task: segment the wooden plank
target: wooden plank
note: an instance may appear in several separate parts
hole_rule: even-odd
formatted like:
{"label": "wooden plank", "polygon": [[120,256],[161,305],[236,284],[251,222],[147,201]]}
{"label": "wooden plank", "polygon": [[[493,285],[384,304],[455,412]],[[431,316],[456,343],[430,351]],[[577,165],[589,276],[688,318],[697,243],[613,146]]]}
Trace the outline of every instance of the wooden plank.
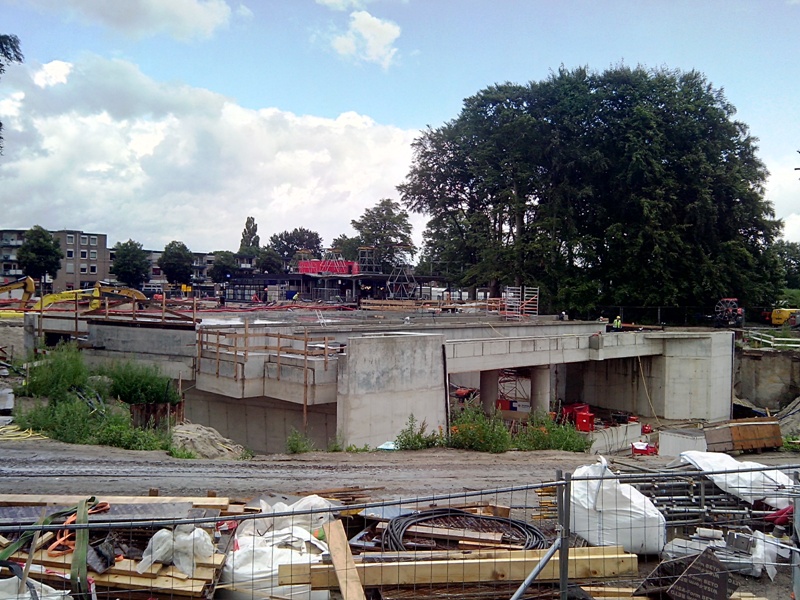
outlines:
{"label": "wooden plank", "polygon": [[332,560],[337,581],[344,600],[366,600],[356,567],[341,520],[337,519],[323,526]]}
{"label": "wooden plank", "polygon": [[[105,573],[124,575],[134,575],[138,577],[155,578],[163,565],[157,563],[152,565],[144,573],[139,574],[136,569],[138,562],[128,559],[123,559],[110,567]],[[64,570],[69,573],[72,563],[72,553],[59,556],[52,556],[48,555],[47,550],[41,550],[33,553],[32,563],[49,568]],[[18,552],[11,556],[12,560],[24,561],[28,557],[27,553]]]}
{"label": "wooden plank", "polygon": [[[476,542],[496,545],[502,543],[503,536],[502,532],[480,532],[461,528],[460,529],[422,525],[409,526],[405,531],[406,535],[428,538]],[[376,532],[381,532],[385,531],[387,527],[387,523],[378,523],[376,526]]]}
{"label": "wooden plank", "polygon": [[[104,496],[96,495],[96,500],[113,504],[145,504],[168,503],[183,503],[190,502],[194,508],[204,508],[226,510],[230,502],[229,498],[219,497],[186,497],[164,496]],[[0,506],[69,506],[76,505],[78,501],[88,498],[90,495],[39,495],[17,494],[0,494]]]}
{"label": "wooden plank", "polygon": [[[374,587],[388,585],[423,585],[445,583],[468,583],[510,581],[523,581],[534,567],[539,563],[539,559],[520,558],[500,559],[499,558],[456,561],[423,561],[392,563],[362,564],[355,566],[364,587]],[[638,576],[638,558],[635,554],[621,553],[616,549],[594,548],[592,556],[570,556],[568,563],[569,577],[582,579],[626,576]],[[310,584],[313,589],[330,589],[337,586],[335,571],[328,565],[311,565],[308,576],[292,572],[292,565],[279,565],[279,585]],[[543,569],[539,577],[540,581],[555,581],[559,579],[559,558],[554,556]]]}

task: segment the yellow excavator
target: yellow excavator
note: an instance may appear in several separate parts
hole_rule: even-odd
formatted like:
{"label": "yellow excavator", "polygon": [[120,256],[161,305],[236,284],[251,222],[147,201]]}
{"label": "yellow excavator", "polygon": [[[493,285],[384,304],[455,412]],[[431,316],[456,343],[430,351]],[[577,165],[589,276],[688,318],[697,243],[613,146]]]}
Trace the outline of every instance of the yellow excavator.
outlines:
{"label": "yellow excavator", "polygon": [[92,288],[67,291],[45,295],[30,308],[31,311],[39,311],[45,309],[54,304],[63,302],[72,301],[90,300],[89,309],[92,310],[102,307],[102,298],[115,298],[120,297],[134,301],[147,302],[147,297],[140,291],[132,288],[108,286],[99,282]]}
{"label": "yellow excavator", "polygon": [[31,298],[35,293],[35,282],[31,277],[27,276],[7,284],[0,285],[0,294],[20,289],[23,291],[18,304],[12,308],[24,309]]}

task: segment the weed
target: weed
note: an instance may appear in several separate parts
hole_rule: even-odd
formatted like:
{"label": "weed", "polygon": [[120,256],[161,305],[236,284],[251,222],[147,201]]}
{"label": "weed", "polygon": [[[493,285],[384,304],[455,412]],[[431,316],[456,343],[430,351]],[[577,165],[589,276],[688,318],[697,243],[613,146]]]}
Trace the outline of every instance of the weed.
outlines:
{"label": "weed", "polygon": [[237,460],[245,461],[254,459],[255,453],[255,452],[250,449],[246,448],[244,448],[238,457]]}
{"label": "weed", "polygon": [[449,446],[455,448],[495,453],[503,453],[511,448],[511,435],[499,414],[495,412],[488,417],[480,407],[467,406],[454,418],[450,429]]}
{"label": "weed", "polygon": [[359,453],[370,452],[372,451],[371,447],[367,444],[363,445],[364,446],[359,447],[353,444],[346,446],[345,452],[350,453]]}
{"label": "weed", "polygon": [[783,439],[782,451],[790,452],[800,452],[800,437],[796,436],[788,436]]}
{"label": "weed", "polygon": [[527,451],[552,449],[576,452],[584,452],[591,446],[590,442],[570,424],[557,424],[546,414],[535,413],[530,416],[527,426],[513,437],[513,446],[518,449]]}
{"label": "weed", "polygon": [[327,449],[328,452],[336,453],[337,452],[344,452],[344,447],[343,440],[341,435],[337,434],[336,436],[329,441]]}
{"label": "weed", "polygon": [[175,458],[182,459],[197,459],[197,455],[193,451],[183,448],[181,448],[170,445],[167,451],[169,455]]}
{"label": "weed", "polygon": [[310,438],[305,434],[293,428],[287,439],[286,445],[288,454],[298,454],[315,451],[314,445]]}
{"label": "weed", "polygon": [[165,403],[176,404],[180,402],[180,395],[174,387],[170,378],[162,373],[155,367],[129,362],[121,362],[104,369],[103,374],[111,379],[109,393],[128,404],[142,404]]}
{"label": "weed", "polygon": [[418,424],[412,412],[409,416],[406,427],[400,431],[395,440],[395,446],[397,450],[419,450],[433,447],[437,445],[437,435],[427,433],[427,424],[425,420]]}
{"label": "weed", "polygon": [[86,388],[89,376],[89,372],[78,349],[75,344],[60,344],[47,355],[35,363],[37,365],[31,369],[28,383],[24,388],[24,394],[36,397],[47,397],[55,402],[59,402],[69,397],[72,390]]}

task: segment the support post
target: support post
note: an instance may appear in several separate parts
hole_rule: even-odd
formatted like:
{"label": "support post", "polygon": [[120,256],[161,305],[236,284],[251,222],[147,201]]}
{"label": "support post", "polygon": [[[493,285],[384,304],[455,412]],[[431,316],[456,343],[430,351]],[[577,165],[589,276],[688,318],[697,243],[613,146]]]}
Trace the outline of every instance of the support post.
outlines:
{"label": "support post", "polygon": [[568,596],[569,576],[569,553],[570,531],[571,507],[571,473],[566,473],[563,478],[564,482],[561,493],[561,501],[559,512],[561,518],[560,523],[560,533],[559,540],[561,540],[559,561],[560,599],[567,600]]}

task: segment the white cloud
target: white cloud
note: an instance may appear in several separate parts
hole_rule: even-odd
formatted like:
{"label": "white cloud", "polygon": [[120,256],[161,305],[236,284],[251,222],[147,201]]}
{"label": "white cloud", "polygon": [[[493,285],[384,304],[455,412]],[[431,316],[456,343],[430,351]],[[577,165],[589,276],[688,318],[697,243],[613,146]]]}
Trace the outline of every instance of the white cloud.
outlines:
{"label": "white cloud", "polygon": [[316,0],[317,4],[322,5],[334,10],[344,11],[353,8],[361,8],[366,4],[366,0]]}
{"label": "white cloud", "polygon": [[99,24],[135,37],[144,37],[161,34],[167,34],[181,40],[210,37],[215,30],[228,24],[232,10],[224,0],[28,0],[40,9],[48,11],[65,11],[71,13],[77,19],[86,23]]}
{"label": "white cloud", "polygon": [[773,203],[776,216],[784,220],[784,227],[783,236],[787,241],[800,242],[800,172],[794,169],[800,166],[800,157],[794,151],[789,154],[771,158],[762,158],[770,172],[766,187],[767,191],[766,198]]}
{"label": "white cloud", "polygon": [[253,18],[254,14],[250,8],[243,4],[240,4],[236,10],[236,15],[241,18],[249,20]]}
{"label": "white cloud", "polygon": [[274,233],[305,226],[320,233],[325,244],[341,233],[354,234],[349,224],[384,197],[398,198],[394,187],[404,179],[411,161],[411,142],[418,132],[380,125],[364,115],[345,113],[334,119],[300,116],[273,108],[252,111],[207,90],[154,82],[129,63],[92,57],[75,63],[59,86],[39,87],[33,79],[41,70],[26,64],[0,88],[0,121],[14,124],[5,130],[5,151],[0,167],[0,203],[5,227],[26,228],[36,224],[53,229],[70,228],[109,234],[110,243],[131,238],[152,249],[162,249],[170,240],[183,240],[193,251],[236,250],[246,217],[255,217],[263,241]]}
{"label": "white cloud", "polygon": [[58,84],[66,83],[69,74],[72,68],[71,63],[55,60],[42,66],[40,70],[33,75],[33,80],[35,84],[42,88]]}
{"label": "white cloud", "polygon": [[390,21],[377,18],[365,11],[356,11],[350,14],[350,24],[347,32],[334,38],[332,44],[335,51],[341,55],[363,61],[379,64],[385,69],[391,65],[397,54],[397,49],[393,45],[400,35],[401,31],[400,27]]}

